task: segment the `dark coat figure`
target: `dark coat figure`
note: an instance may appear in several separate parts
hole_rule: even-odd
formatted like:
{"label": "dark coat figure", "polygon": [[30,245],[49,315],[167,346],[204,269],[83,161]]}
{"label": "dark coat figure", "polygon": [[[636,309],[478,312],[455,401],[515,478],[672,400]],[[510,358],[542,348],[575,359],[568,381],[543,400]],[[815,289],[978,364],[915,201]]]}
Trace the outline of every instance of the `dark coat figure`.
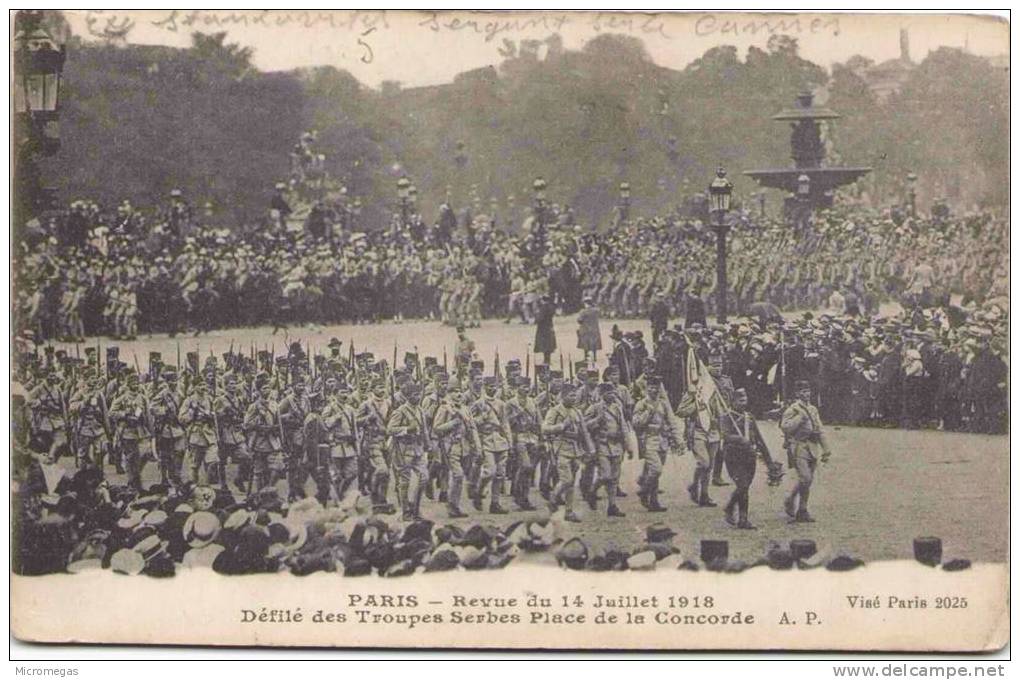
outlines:
{"label": "dark coat figure", "polygon": [[686,296],[685,309],[685,320],[686,328],[690,328],[693,324],[699,324],[702,326],[707,326],[707,319],[704,300],[699,296],[698,291],[693,291]]}
{"label": "dark coat figure", "polygon": [[658,349],[662,333],[667,329],[671,311],[668,302],[661,294],[657,294],[654,302],[650,310],[650,318],[652,333],[653,349]]}
{"label": "dark coat figure", "polygon": [[879,367],[878,387],[878,403],[883,423],[887,425],[897,424],[900,418],[902,402],[902,383],[903,375],[901,363],[902,363],[901,349],[897,348],[885,355]]}
{"label": "dark coat figure", "polygon": [[663,386],[672,405],[678,405],[686,389],[685,379],[686,375],[684,364],[687,352],[687,341],[673,333],[667,333],[663,337],[655,354],[655,369],[661,378]]}
{"label": "dark coat figure", "polygon": [[633,352],[630,346],[621,338],[616,341],[611,355],[609,359],[609,364],[616,367],[619,371],[621,384],[628,385],[636,378],[633,368],[634,363]]}
{"label": "dark coat figure", "polygon": [[536,330],[534,344],[534,351],[544,356],[546,365],[548,364],[552,353],[558,348],[553,325],[556,309],[554,301],[547,295],[541,301],[536,314]]}
{"label": "dark coat figure", "polygon": [[1001,417],[1005,404],[1005,392],[999,385],[1006,380],[1008,370],[1004,362],[986,346],[978,352],[969,367],[964,388],[965,409],[970,415],[970,430],[974,432],[991,433],[1002,431]]}
{"label": "dark coat figure", "polygon": [[847,403],[850,392],[849,372],[850,368],[848,352],[844,343],[839,342],[834,346],[824,349],[822,356],[821,389],[821,400],[820,413],[825,422],[836,423],[845,423],[848,412]]}
{"label": "dark coat figure", "polygon": [[940,419],[943,429],[947,431],[960,431],[962,424],[962,413],[960,405],[962,393],[963,381],[962,372],[963,364],[958,354],[950,351],[941,353],[937,371],[936,410],[936,417]]}
{"label": "dark coat figure", "polygon": [[586,357],[588,352],[592,352],[593,354],[602,348],[601,335],[599,324],[599,314],[597,309],[592,306],[586,306],[579,314],[577,319],[578,325],[577,335],[578,333],[577,347],[583,351]]}

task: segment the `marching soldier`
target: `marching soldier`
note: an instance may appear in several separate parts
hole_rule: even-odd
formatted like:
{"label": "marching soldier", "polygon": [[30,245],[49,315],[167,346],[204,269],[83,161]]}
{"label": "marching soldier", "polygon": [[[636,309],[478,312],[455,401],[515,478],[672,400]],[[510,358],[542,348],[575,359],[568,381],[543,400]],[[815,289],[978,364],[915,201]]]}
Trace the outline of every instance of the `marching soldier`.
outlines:
{"label": "marching soldier", "polygon": [[749,530],[755,529],[748,519],[749,503],[749,488],[756,472],[757,454],[761,455],[767,466],[770,486],[777,485],[782,475],[782,465],[773,461],[766,444],[761,435],[754,417],[747,410],[748,400],[746,391],[742,388],[734,391],[732,410],[720,418],[720,428],[722,435],[722,455],[724,456],[726,468],[736,487],[725,507],[725,516],[727,523],[740,529]]}
{"label": "marching soldier", "polygon": [[247,409],[244,419],[244,428],[248,435],[254,463],[255,484],[260,489],[273,484],[283,478],[286,467],[282,451],[282,427],[279,417],[279,408],[272,398],[272,388],[269,376],[261,373],[256,379],[256,399]]}
{"label": "marching soldier", "polygon": [[481,511],[486,488],[491,486],[491,497],[489,509],[490,514],[508,514],[500,504],[500,497],[505,483],[507,456],[512,438],[505,403],[497,398],[498,381],[497,377],[486,377],[484,381],[483,393],[471,404],[471,413],[479,433],[482,444],[481,457],[479,463],[477,480],[473,487],[471,495],[475,509]]}
{"label": "marching soldier", "polygon": [[154,433],[161,471],[162,482],[177,485],[181,482],[180,474],[185,448],[185,432],[179,421],[181,399],[177,384],[177,374],[172,368],[166,368],[163,374],[163,385],[150,404],[150,411],[154,426]]}
{"label": "marching soldier", "polygon": [[[392,463],[397,475],[397,489],[398,499],[403,511],[402,518],[407,521],[421,519],[420,503],[428,477],[426,450],[431,446],[425,416],[418,404],[421,387],[411,379],[407,379],[401,386],[401,393],[404,400],[393,412],[386,425],[386,434],[392,438]],[[411,482],[415,477],[417,481],[412,490]]]}
{"label": "marching soldier", "polygon": [[646,376],[645,397],[635,405],[633,425],[639,440],[639,449],[644,465],[639,484],[639,497],[643,506],[652,512],[663,512],[667,509],[658,501],[659,483],[672,434],[671,417],[666,400],[661,398],[661,382],[657,376]]}
{"label": "marching soldier", "polygon": [[536,403],[530,394],[530,379],[518,375],[514,381],[516,395],[507,402],[508,418],[513,436],[513,465],[508,465],[508,469],[513,469],[511,481],[511,493],[515,503],[521,511],[535,510],[529,499],[531,485],[534,477],[535,466],[539,456],[539,437],[542,420],[542,416]]}
{"label": "marching soldier", "polygon": [[830,456],[830,451],[822,430],[822,422],[817,409],[811,402],[811,389],[808,381],[798,381],[796,385],[796,398],[782,414],[780,425],[785,437],[785,445],[788,451],[790,467],[796,471],[797,480],[784,503],[785,512],[796,522],[814,522],[807,508],[815,471],[819,462],[826,463]]}
{"label": "marching soldier", "polygon": [[700,507],[715,507],[716,503],[709,497],[709,483],[719,451],[721,438],[718,422],[726,408],[719,390],[715,391],[707,401],[703,400],[696,387],[692,385],[691,389],[685,394],[677,408],[677,416],[686,419],[686,430],[687,445],[694,456],[696,464],[692,482],[687,488],[691,500]]}
{"label": "marching soldier", "polygon": [[607,515],[611,517],[623,517],[627,516],[617,506],[616,501],[621,471],[625,432],[629,426],[624,415],[622,405],[616,396],[616,389],[611,383],[604,383],[599,386],[600,400],[591,404],[585,413],[586,422],[596,448],[596,458],[598,469],[598,480],[590,493],[593,509],[597,508],[598,489],[602,486],[606,487],[608,504]]}
{"label": "marching soldier", "polygon": [[571,522],[581,522],[580,518],[575,514],[573,508],[574,490],[576,479],[582,460],[592,452],[594,448],[585,425],[583,415],[575,408],[576,398],[572,387],[564,386],[559,402],[552,407],[546,415],[542,428],[543,433],[549,438],[560,481],[551,495],[550,504],[553,511],[561,504],[566,507],[565,520]]}
{"label": "marching soldier", "polygon": [[253,475],[251,452],[244,435],[243,426],[246,407],[243,392],[239,390],[237,376],[228,373],[225,379],[225,389],[216,399],[213,406],[219,428],[219,443],[222,478],[221,482],[226,489],[227,485],[225,465],[231,459],[237,462],[238,468],[235,484],[242,494],[250,495],[252,491]]}
{"label": "marching soldier", "polygon": [[433,431],[449,477],[447,484],[446,499],[449,516],[454,519],[466,517],[460,506],[465,476],[463,462],[464,456],[472,450],[482,450],[482,444],[476,427],[470,413],[463,403],[463,394],[458,384],[451,384],[445,398],[438,406],[433,421]]}
{"label": "marching soldier", "polygon": [[338,388],[336,379],[331,377],[326,381],[329,392],[321,418],[327,433],[326,440],[329,446],[328,476],[338,502],[342,502],[350,489],[357,484],[358,476],[358,445],[359,435],[355,410],[350,403],[350,392],[345,388]]}
{"label": "marching soldier", "polygon": [[395,511],[387,501],[388,488],[390,479],[389,466],[385,449],[386,425],[389,416],[391,405],[387,395],[387,389],[385,381],[379,377],[372,385],[372,390],[358,410],[356,422],[362,435],[362,462],[368,471],[368,487],[373,501],[374,511],[379,514],[394,514]]}
{"label": "marching soldier", "polygon": [[[184,399],[178,415],[179,422],[186,428],[187,450],[185,457],[186,467],[190,481],[195,484],[210,484],[216,481],[219,461],[218,436],[216,425],[216,411],[205,381],[200,378],[195,382],[193,392]],[[219,484],[226,489],[226,479],[218,479]]]}
{"label": "marching soldier", "polygon": [[124,390],[112,403],[110,409],[110,416],[117,424],[120,447],[124,456],[128,478],[128,484],[137,491],[141,491],[142,451],[152,435],[147,422],[148,404],[139,389],[138,374],[132,371],[127,373]]}
{"label": "marching soldier", "polygon": [[315,461],[306,461],[304,435],[305,420],[311,412],[311,403],[305,391],[305,381],[303,376],[295,375],[292,382],[290,393],[283,398],[279,405],[280,420],[283,426],[284,436],[283,445],[287,463],[289,498],[292,502],[304,496],[304,489],[308,476],[309,466]]}
{"label": "marching soldier", "polygon": [[30,392],[27,400],[32,416],[31,428],[40,448],[46,450],[53,459],[57,459],[70,443],[67,434],[68,421],[67,416],[67,400],[62,388],[60,375],[55,369],[51,369],[44,381]]}
{"label": "marching soldier", "polygon": [[91,461],[99,470],[103,470],[103,447],[105,443],[104,439],[109,431],[109,411],[101,381],[94,373],[86,377],[86,382],[80,391],[72,398],[69,411],[73,421],[72,437],[76,443],[79,466],[87,465]]}

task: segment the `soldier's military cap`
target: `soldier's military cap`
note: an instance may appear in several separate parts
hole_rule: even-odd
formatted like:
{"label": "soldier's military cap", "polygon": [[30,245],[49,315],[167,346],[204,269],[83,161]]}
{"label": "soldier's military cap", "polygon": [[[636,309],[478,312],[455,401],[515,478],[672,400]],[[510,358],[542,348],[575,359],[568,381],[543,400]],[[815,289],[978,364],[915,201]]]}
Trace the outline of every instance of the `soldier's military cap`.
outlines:
{"label": "soldier's military cap", "polygon": [[585,373],[587,369],[587,362],[583,361],[575,361],[574,366],[575,372],[580,375]]}
{"label": "soldier's military cap", "polygon": [[589,378],[596,378],[596,379],[600,377],[600,372],[596,369],[592,368],[585,371],[584,375]]}
{"label": "soldier's military cap", "polygon": [[148,360],[150,365],[159,364],[162,362],[161,353],[159,352],[149,352],[149,356]]}
{"label": "soldier's military cap", "polygon": [[470,368],[480,370],[484,370],[485,364],[484,360],[472,360],[470,363]]}
{"label": "soldier's military cap", "polygon": [[564,376],[562,371],[556,370],[550,370],[549,373],[550,378],[555,380],[556,379],[562,380]]}
{"label": "soldier's military cap", "polygon": [[806,390],[811,389],[811,385],[809,381],[803,380],[797,380],[794,387],[795,391]]}
{"label": "soldier's military cap", "polygon": [[342,342],[336,337],[332,337],[329,342],[327,346],[331,348],[337,348],[342,346]]}
{"label": "soldier's military cap", "polygon": [[487,386],[495,386],[499,384],[499,379],[494,376],[487,376],[483,378],[483,383]]}
{"label": "soldier's military cap", "polygon": [[520,368],[521,364],[519,359],[514,358],[507,361],[506,366],[507,368],[514,367]]}
{"label": "soldier's military cap", "polygon": [[616,392],[616,388],[614,384],[610,383],[601,383],[598,387],[598,391],[600,395],[608,394]]}
{"label": "soldier's military cap", "polygon": [[426,368],[430,367],[434,367],[438,366],[438,361],[436,357],[430,356],[426,356],[423,360],[423,364]]}
{"label": "soldier's military cap", "polygon": [[659,377],[655,375],[646,375],[645,379],[646,385],[650,387],[655,385],[656,387],[661,386],[661,381]]}
{"label": "soldier's military cap", "polygon": [[418,363],[418,354],[411,352],[405,352],[403,360],[406,365],[409,362],[416,364]]}
{"label": "soldier's military cap", "polygon": [[359,361],[366,361],[364,362],[370,361],[374,359],[374,354],[371,352],[362,352],[356,354],[355,358]]}

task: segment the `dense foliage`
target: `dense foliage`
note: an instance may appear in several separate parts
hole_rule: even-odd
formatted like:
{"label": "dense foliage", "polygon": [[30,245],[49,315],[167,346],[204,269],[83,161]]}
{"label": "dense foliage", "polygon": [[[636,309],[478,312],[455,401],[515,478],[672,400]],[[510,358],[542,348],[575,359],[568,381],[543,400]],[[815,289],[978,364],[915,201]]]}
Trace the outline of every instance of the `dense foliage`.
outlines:
{"label": "dense foliage", "polygon": [[828,90],[828,103],[844,115],[830,133],[831,155],[842,162],[875,166],[876,174],[863,188],[885,200],[899,194],[902,179],[910,169],[918,174],[921,203],[942,194],[971,203],[1004,204],[1008,201],[1008,76],[981,58],[946,48],[933,52],[911,72],[901,91],[880,103],[860,77],[861,56],[827,71],[799,57],[795,39],[776,35],[764,49],[752,48],[742,60],[735,47],[717,46],[679,72],[653,64],[638,39],[603,34],[579,51],[564,50],[558,35],[536,44],[508,45],[502,65],[463,73],[450,84],[404,89],[392,81],[379,90],[368,89],[349,74],[329,67],[283,73],[260,73],[251,66],[248,51],[229,44],[220,35],[195,36],[191,49],[73,43],[69,47],[62,127],[63,148],[47,171],[64,199],[85,198],[108,202],[128,196],[137,204],[152,204],[179,185],[196,205],[208,201],[237,218],[255,219],[264,213],[273,183],[287,174],[290,145],[303,129],[317,128],[329,169],[363,199],[365,226],[381,225],[394,199],[394,178],[405,170],[417,184],[424,214],[431,217],[449,190],[454,206],[462,210],[477,195],[475,210],[489,211],[492,196],[501,217],[519,219],[529,202],[531,180],[540,173],[550,182],[550,200],[571,205],[581,223],[607,223],[616,200],[618,182],[630,181],[637,213],[660,211],[675,203],[679,194],[700,190],[719,163],[731,169],[739,197],[756,189],[739,171],[789,163],[788,131],[768,118],[806,88]]}

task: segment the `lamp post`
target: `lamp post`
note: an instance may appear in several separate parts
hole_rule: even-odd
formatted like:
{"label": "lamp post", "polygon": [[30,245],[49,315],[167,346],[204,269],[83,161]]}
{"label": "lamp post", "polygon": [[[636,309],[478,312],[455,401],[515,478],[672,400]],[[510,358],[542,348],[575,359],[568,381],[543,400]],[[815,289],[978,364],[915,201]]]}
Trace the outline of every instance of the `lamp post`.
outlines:
{"label": "lamp post", "polygon": [[621,182],[619,185],[619,198],[620,196],[619,211],[620,223],[624,223],[629,220],[629,216],[631,197],[631,185],[627,182]]}
{"label": "lamp post", "polygon": [[397,181],[397,187],[401,218],[401,225],[407,224],[411,182],[405,175]]}
{"label": "lamp post", "polygon": [[912,218],[916,218],[916,183],[918,178],[916,174],[912,172],[909,172],[906,177],[907,185],[907,195],[909,211]]}
{"label": "lamp post", "polygon": [[533,210],[536,223],[540,228],[544,223],[544,217],[546,197],[546,192],[547,184],[543,178],[539,177],[534,180],[532,187],[534,195]]}
{"label": "lamp post", "polygon": [[38,165],[39,156],[52,156],[59,148],[59,116],[61,77],[66,54],[65,45],[59,45],[43,25],[43,12],[39,10],[22,10],[15,15],[13,96],[14,100],[17,151],[15,159],[15,189],[18,214],[15,224],[24,224],[37,212],[50,206],[49,192],[43,188]]}
{"label": "lamp post", "polygon": [[708,187],[710,206],[710,210],[715,217],[712,227],[716,234],[717,256],[717,309],[718,323],[723,324],[727,323],[727,275],[726,268],[727,250],[726,239],[729,228],[726,222],[726,215],[729,211],[733,185],[726,177],[726,171],[720,167],[716,173],[716,177]]}

